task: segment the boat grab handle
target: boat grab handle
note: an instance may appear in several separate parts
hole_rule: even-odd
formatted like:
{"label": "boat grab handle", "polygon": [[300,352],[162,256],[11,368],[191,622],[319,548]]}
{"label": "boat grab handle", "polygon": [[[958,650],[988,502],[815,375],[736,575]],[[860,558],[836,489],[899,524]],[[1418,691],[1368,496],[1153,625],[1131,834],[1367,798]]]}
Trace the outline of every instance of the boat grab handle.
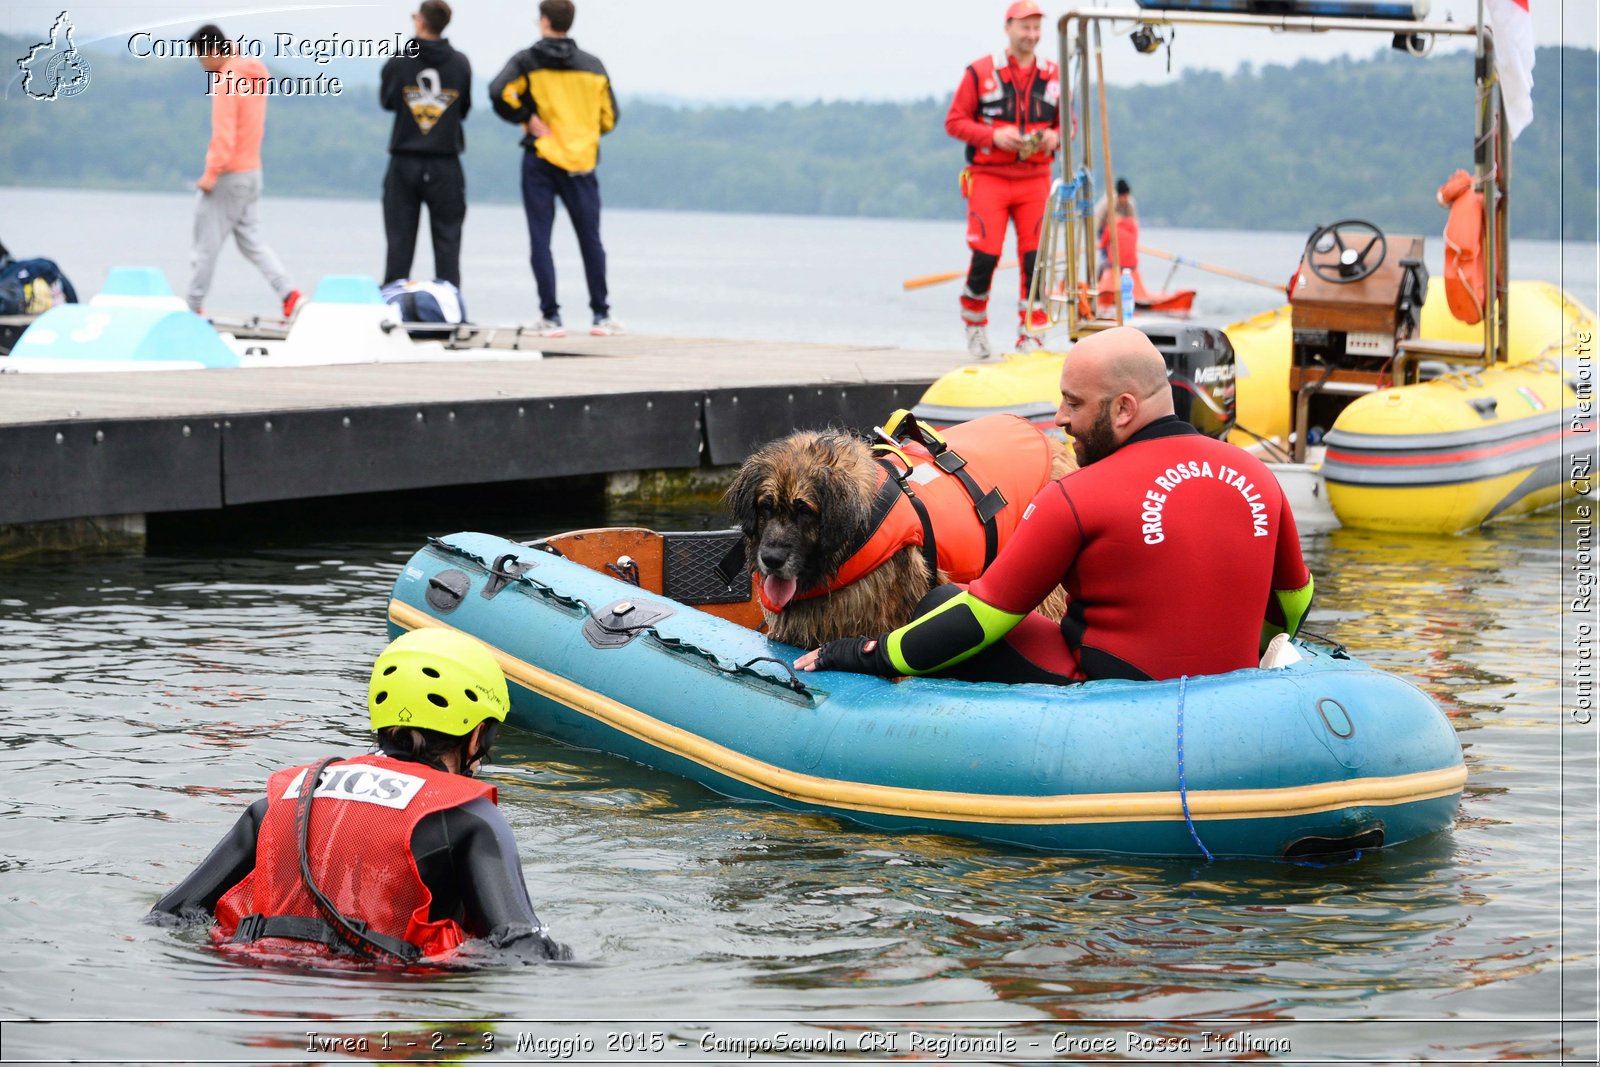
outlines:
{"label": "boat grab handle", "polygon": [[[428,542],[435,550],[473,561],[486,570],[504,579],[506,584],[523,585],[539,595],[566,606],[579,608],[598,628],[646,634],[667,650],[699,657],[717,671],[728,674],[742,675],[787,688],[814,702],[819,693],[804,683],[788,663],[773,657],[754,657],[733,667],[724,666],[716,654],[689,641],[662,633],[650,624],[631,627],[607,627],[597,619],[595,609],[581,598],[560,592],[552,586],[529,575],[530,566],[515,574],[503,564],[499,567],[473,552],[441,538],[429,537]],[[777,663],[783,667],[787,678],[754,669],[754,664],[766,661]],[[496,563],[506,558],[503,554]]]}

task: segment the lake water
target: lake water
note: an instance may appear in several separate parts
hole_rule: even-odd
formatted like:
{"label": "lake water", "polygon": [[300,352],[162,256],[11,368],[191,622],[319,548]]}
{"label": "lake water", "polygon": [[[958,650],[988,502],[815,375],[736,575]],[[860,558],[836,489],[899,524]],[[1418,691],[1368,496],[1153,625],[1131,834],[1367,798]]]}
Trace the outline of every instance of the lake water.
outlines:
{"label": "lake water", "polygon": [[[157,541],[145,557],[77,557],[0,563],[0,766],[5,778],[0,927],[12,945],[0,974],[3,1061],[296,1063],[364,1060],[550,1062],[567,1039],[575,1061],[743,1061],[731,1039],[841,1041],[845,1051],[809,1056],[791,1044],[782,1058],[817,1061],[863,1055],[958,1062],[1172,1058],[1578,1062],[1596,1057],[1596,725],[1574,719],[1572,640],[1592,616],[1569,609],[1576,574],[1593,572],[1593,541],[1577,539],[1578,504],[1448,539],[1334,530],[1305,537],[1319,592],[1309,626],[1430,692],[1456,724],[1471,773],[1458,823],[1449,833],[1333,866],[1049,856],[933,836],[895,836],[723,799],[668,775],[511,733],[489,771],[518,838],[533,900],[576,963],[423,977],[335,975],[244,967],[219,960],[200,936],[141,925],[152,902],[200,861],[276,767],[363,746],[365,671],[383,642],[387,590],[424,535],[477,527],[525,537],[602,522],[640,521],[669,529],[722,524],[707,510],[648,514],[563,498],[532,509],[412,498],[404,512],[269,514],[225,540]],[[954,292],[901,294],[900,278],[961,266],[960,232],[937,224],[614,213],[608,216],[620,315],[646,331],[950,346]],[[187,198],[10,190],[6,239],[17,251],[55,255],[89,291],[113,262],[154,262],[181,284]],[[379,251],[375,206],[272,201],[268,231],[286,259],[333,271],[370,270]],[[468,278],[484,321],[529,315],[516,209],[473,208]],[[1297,250],[1301,237],[1164,232],[1149,242],[1272,278],[1288,271],[1246,248]],[[235,261],[215,305],[266,311],[265,288]],[[1518,247],[1531,260],[1561,268],[1559,245]],[[365,1049],[311,1051],[327,1036],[366,1041]]]}
{"label": "lake water", "polygon": [[[967,254],[961,222],[652,212],[607,209],[603,219],[613,311],[633,332],[684,336],[789,339],[955,351],[965,346],[956,304],[960,281],[906,292],[903,280],[966,268]],[[179,296],[186,290],[194,195],[8,189],[3,238],[17,256],[47,255],[58,260],[86,297],[99,290],[110,267],[135,264],[160,267]],[[378,199],[340,201],[273,197],[269,176],[261,231],[307,293],[324,274],[381,275],[385,247]],[[490,325],[538,319],[523,212],[518,205],[472,204],[463,241],[463,290],[473,320]],[[1285,282],[1297,264],[1307,233],[1217,231],[1147,228],[1141,244],[1276,283]],[[1168,280],[1171,263],[1145,256],[1140,269],[1148,287],[1198,289],[1195,317],[1222,324],[1282,304],[1282,291],[1183,266]],[[1512,276],[1556,281],[1593,309],[1597,301],[1595,243],[1517,240],[1512,242]],[[260,276],[231,245],[223,250],[207,309],[213,316],[279,315],[275,297]],[[553,243],[566,324],[580,328],[589,322],[581,264],[570,224],[558,218]],[[997,272],[991,305],[994,341],[1008,343],[1018,272]],[[1442,239],[1429,234],[1427,263],[1435,275],[1442,269]],[[432,269],[431,245],[421,237],[414,269],[419,276]]]}

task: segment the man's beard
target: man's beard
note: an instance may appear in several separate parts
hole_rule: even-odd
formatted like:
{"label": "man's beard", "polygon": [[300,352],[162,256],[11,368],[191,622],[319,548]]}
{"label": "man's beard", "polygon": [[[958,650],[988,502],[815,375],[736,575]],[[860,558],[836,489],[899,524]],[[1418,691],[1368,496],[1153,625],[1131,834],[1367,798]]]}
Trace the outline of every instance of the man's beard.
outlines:
{"label": "man's beard", "polygon": [[1111,454],[1117,448],[1110,414],[1111,400],[1102,400],[1096,416],[1087,431],[1080,436],[1074,436],[1078,449],[1078,458],[1081,466],[1087,466]]}

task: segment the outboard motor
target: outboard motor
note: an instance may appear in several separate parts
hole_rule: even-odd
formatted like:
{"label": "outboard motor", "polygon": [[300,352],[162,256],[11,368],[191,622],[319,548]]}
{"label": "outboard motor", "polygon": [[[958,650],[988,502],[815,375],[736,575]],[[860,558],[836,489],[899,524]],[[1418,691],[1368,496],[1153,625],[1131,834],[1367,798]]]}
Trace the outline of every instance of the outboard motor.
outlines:
{"label": "outboard motor", "polygon": [[1172,386],[1175,414],[1209,436],[1223,440],[1234,427],[1236,419],[1235,354],[1229,339],[1222,329],[1185,323],[1169,322],[1139,325],[1164,357]]}

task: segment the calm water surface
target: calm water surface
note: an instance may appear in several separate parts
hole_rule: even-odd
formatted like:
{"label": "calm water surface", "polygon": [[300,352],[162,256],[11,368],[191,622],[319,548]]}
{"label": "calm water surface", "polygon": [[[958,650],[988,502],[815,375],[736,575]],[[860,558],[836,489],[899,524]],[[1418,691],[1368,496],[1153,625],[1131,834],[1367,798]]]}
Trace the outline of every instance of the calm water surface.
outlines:
{"label": "calm water surface", "polygon": [[[423,1059],[436,1030],[454,1058],[516,1059],[514,1034],[591,1035],[605,1059],[604,1033],[652,1019],[680,1058],[719,1059],[698,1050],[706,1034],[843,1034],[852,1044],[879,1019],[907,1028],[946,1031],[1079,1035],[1201,1041],[1201,1030],[1288,1040],[1297,1059],[1593,1057],[1595,993],[1595,729],[1561,725],[1561,574],[1577,561],[1561,547],[1559,513],[1544,513],[1455,539],[1413,539],[1339,530],[1306,538],[1320,593],[1312,624],[1429,691],[1456,723],[1472,774],[1454,831],[1335,867],[1045,856],[934,836],[898,837],[723,799],[682,781],[611,758],[511,733],[492,768],[536,904],[578,963],[410,979],[254,969],[218,960],[200,936],[140,925],[153,901],[197,863],[277,767],[363,746],[365,667],[383,644],[387,590],[419,540],[409,524],[333,539],[282,533],[198,552],[0,564],[0,678],[5,796],[3,929],[11,946],[3,973],[6,1058],[303,1062],[347,1057],[307,1053],[307,1031],[417,1041],[420,1047],[353,1057]],[[594,520],[574,513],[510,532],[532,536]],[[694,527],[701,515],[645,516],[661,526]],[[487,1030],[500,1042],[494,1053],[473,1053]]]}

